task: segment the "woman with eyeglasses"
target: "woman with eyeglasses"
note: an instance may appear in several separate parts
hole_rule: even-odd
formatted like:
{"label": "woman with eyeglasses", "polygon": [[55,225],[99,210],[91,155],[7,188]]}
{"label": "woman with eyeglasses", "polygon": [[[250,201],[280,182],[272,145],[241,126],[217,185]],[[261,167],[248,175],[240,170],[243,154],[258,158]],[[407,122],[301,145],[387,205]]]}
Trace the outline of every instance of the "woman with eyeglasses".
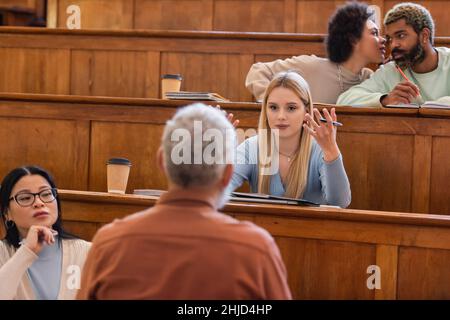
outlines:
{"label": "woman with eyeglasses", "polygon": [[62,227],[62,223],[60,205],[55,184],[51,176],[44,170],[35,166],[28,166],[14,169],[3,179],[0,189],[0,213],[6,228],[6,238],[0,242],[0,299],[39,299],[43,300],[66,299],[74,299],[79,288],[82,267],[90,247],[90,243],[77,238],[65,232]]}

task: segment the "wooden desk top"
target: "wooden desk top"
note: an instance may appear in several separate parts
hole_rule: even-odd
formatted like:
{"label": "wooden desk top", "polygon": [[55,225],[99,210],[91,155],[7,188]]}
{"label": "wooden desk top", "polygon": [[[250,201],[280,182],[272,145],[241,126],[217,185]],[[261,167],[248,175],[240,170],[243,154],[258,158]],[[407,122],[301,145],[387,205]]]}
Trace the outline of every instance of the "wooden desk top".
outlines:
{"label": "wooden desk top", "polygon": [[[308,218],[312,219],[335,220],[364,222],[431,226],[450,227],[450,215],[440,215],[413,213],[344,209],[333,207],[308,207],[289,205],[250,203],[246,202],[240,203],[236,202],[229,202],[221,212],[233,214],[252,214],[274,216]],[[156,202],[158,197],[127,194],[123,195],[100,192],[79,191],[71,190],[59,190],[58,193],[62,201],[101,203],[128,205],[133,205],[144,208],[153,206]]]}
{"label": "wooden desk top", "polygon": [[[176,38],[200,38],[223,39],[240,39],[292,41],[323,42],[327,34],[292,33],[249,32],[217,31],[186,31],[182,30],[178,31],[152,30],[104,30],[96,29],[72,30],[57,28],[42,28],[20,27],[0,27],[0,34],[32,34],[78,36],[76,35],[95,36],[135,37],[153,37]],[[435,45],[437,46],[450,44],[450,37],[435,37]]]}
{"label": "wooden desk top", "polygon": [[[179,100],[169,100],[146,98],[126,98],[67,95],[35,94],[0,93],[0,101],[19,101],[26,102],[26,101],[39,102],[77,104],[88,104],[93,106],[97,105],[129,106],[142,107],[153,106],[177,108],[189,104],[196,102],[195,101]],[[427,117],[429,116],[450,117],[450,110],[440,109],[411,109],[389,108],[375,108],[342,106],[338,106],[318,103],[314,105],[319,108],[326,107],[335,107],[337,112],[343,114],[380,115],[422,116]],[[228,110],[260,110],[261,105],[259,103],[247,102],[224,102],[219,104]],[[215,106],[219,103],[213,101],[203,101],[203,103]]]}

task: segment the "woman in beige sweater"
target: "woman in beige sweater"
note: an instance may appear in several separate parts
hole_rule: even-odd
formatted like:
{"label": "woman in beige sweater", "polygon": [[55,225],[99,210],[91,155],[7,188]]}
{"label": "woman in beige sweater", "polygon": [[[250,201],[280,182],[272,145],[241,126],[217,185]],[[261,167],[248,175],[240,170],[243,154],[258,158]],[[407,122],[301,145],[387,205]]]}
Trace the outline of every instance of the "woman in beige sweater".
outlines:
{"label": "woman in beige sweater", "polygon": [[344,92],[351,87],[359,84],[371,76],[372,71],[365,67],[369,64],[379,64],[384,62],[385,46],[385,40],[379,33],[379,27],[375,24],[373,15],[366,3],[352,2],[339,8],[330,19],[328,27],[328,36],[326,40],[326,47],[328,59],[306,54],[292,57],[284,60],[280,59],[270,62],[258,62],[252,65],[247,76],[245,85],[258,101],[262,100],[264,92],[270,81],[275,74],[291,70],[297,71],[308,82],[314,102],[335,104],[340,94]]}
{"label": "woman in beige sweater", "polygon": [[15,168],[2,181],[0,191],[0,212],[6,228],[6,238],[0,242],[0,299],[74,299],[79,288],[82,267],[90,247],[90,243],[79,239],[67,233],[62,229],[61,222],[60,202],[58,198],[56,186],[51,176],[43,169],[33,166]]}

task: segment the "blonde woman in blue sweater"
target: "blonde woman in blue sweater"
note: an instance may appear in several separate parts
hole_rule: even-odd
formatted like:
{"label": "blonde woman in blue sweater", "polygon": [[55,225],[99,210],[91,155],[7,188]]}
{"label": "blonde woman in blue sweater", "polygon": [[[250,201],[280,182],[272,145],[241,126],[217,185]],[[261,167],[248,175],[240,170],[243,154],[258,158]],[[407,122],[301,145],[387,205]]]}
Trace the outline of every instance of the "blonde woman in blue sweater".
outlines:
{"label": "blonde woman in blue sweater", "polygon": [[324,108],[323,113],[326,123],[319,120],[322,116],[318,109],[313,108],[309,87],[304,78],[294,71],[278,73],[270,82],[265,92],[259,121],[258,134],[244,141],[238,148],[235,169],[230,187],[231,191],[237,189],[246,179],[249,183],[252,192],[297,198],[301,198],[318,203],[346,207],[350,204],[351,194],[349,182],[344,167],[342,156],[336,141],[336,127],[331,123],[338,121],[334,108],[329,112]]}

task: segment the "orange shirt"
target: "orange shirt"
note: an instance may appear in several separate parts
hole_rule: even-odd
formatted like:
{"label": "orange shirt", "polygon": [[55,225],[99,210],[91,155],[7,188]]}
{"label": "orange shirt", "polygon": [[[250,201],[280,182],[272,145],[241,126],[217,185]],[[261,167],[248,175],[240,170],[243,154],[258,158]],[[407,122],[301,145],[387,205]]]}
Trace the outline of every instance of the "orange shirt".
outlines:
{"label": "orange shirt", "polygon": [[84,268],[78,299],[292,299],[286,278],[286,270],[275,242],[268,232],[250,222],[242,222],[216,211],[213,205],[213,199],[204,199],[204,196],[187,191],[164,193],[155,206],[146,210],[116,221],[100,229],[94,238],[92,247]]}

